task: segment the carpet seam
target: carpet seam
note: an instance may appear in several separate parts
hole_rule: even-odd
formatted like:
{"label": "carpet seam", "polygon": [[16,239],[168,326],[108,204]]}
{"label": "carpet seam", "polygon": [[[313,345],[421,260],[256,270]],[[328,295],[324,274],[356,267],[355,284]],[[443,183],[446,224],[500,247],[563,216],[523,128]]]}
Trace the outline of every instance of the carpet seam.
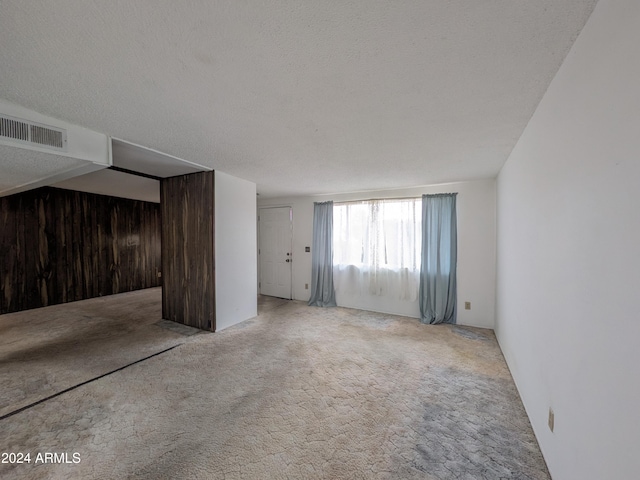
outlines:
{"label": "carpet seam", "polygon": [[25,406],[8,413],[4,415],[0,416],[0,421],[4,420],[38,405],[83,386],[120,371],[149,359],[167,352],[183,344],[177,344],[166,349],[130,363],[118,368],[98,376],[75,385],[56,393]]}

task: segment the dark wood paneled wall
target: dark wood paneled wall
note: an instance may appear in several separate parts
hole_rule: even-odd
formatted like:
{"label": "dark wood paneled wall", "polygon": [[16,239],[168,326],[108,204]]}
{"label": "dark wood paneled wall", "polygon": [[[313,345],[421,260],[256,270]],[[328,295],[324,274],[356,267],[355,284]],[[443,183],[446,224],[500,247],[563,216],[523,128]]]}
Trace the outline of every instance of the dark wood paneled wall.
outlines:
{"label": "dark wood paneled wall", "polygon": [[214,172],[201,172],[161,180],[162,250],[163,296],[163,318],[206,330],[215,331],[215,297],[214,204]]}
{"label": "dark wood paneled wall", "polygon": [[0,314],[157,286],[162,283],[158,275],[161,268],[160,209],[158,204],[46,187],[27,192],[0,198]]}

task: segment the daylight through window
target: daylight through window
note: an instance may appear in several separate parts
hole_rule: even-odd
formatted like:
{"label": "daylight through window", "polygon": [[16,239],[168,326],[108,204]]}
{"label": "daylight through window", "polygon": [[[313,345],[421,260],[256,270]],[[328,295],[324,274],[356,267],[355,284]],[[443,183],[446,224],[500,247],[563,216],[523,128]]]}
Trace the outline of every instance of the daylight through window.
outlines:
{"label": "daylight through window", "polygon": [[333,219],[333,233],[334,251],[333,258],[336,289],[351,293],[361,293],[365,291],[378,295],[392,295],[402,299],[414,300],[417,296],[421,256],[421,215],[422,202],[421,198],[405,199],[372,200],[334,204]]}

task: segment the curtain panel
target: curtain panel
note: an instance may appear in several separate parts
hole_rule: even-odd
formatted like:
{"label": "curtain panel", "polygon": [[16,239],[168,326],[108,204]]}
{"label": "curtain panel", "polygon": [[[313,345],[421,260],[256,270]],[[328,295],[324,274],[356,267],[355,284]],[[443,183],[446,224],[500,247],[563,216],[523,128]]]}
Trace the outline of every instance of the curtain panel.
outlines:
{"label": "curtain panel", "polygon": [[446,323],[456,323],[456,289],[457,239],[456,194],[422,195],[422,254],[420,274],[419,302],[422,322],[431,324]]}
{"label": "curtain panel", "polygon": [[334,285],[333,280],[333,201],[314,203],[313,232],[312,263],[311,295],[308,305],[312,306],[325,307],[336,306]]}
{"label": "curtain panel", "polygon": [[401,300],[416,301],[418,296],[421,238],[421,198],[407,199],[371,200],[338,204],[334,208],[334,274],[336,289],[340,293],[355,295],[366,295],[389,296]]}

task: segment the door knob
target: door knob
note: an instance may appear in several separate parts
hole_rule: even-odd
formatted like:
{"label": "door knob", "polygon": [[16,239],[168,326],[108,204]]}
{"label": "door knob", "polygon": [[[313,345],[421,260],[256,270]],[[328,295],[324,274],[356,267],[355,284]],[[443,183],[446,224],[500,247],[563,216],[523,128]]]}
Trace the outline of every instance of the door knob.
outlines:
{"label": "door knob", "polygon": [[286,259],[287,264],[290,260],[291,259]]}

